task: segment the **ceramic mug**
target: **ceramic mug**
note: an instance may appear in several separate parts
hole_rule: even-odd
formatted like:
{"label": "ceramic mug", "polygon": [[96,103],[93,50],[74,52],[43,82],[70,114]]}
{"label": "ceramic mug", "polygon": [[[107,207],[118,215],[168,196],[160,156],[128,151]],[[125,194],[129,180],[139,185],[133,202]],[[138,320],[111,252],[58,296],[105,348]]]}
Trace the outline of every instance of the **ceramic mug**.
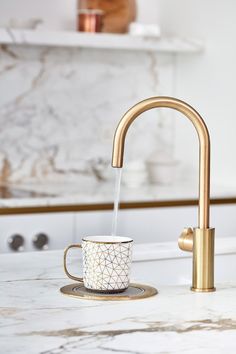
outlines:
{"label": "ceramic mug", "polygon": [[[67,276],[72,279],[84,283],[85,288],[91,291],[106,293],[118,293],[123,291],[128,288],[130,280],[129,279],[132,256],[132,249],[133,241],[130,237],[112,236],[87,236],[82,239],[82,244],[74,244],[67,247],[64,252],[64,269]],[[67,268],[67,254],[70,248],[82,248],[83,264],[83,278],[75,276],[70,274]]]}

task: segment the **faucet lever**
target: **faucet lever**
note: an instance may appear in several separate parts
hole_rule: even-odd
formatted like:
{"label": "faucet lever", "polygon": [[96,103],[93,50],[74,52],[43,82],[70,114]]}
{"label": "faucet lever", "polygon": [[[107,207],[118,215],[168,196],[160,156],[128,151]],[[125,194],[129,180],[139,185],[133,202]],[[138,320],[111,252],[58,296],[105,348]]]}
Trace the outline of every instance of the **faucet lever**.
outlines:
{"label": "faucet lever", "polygon": [[184,251],[191,252],[193,251],[193,229],[189,227],[188,228],[184,228],[184,229],[180,236],[178,240],[178,245],[180,249]]}

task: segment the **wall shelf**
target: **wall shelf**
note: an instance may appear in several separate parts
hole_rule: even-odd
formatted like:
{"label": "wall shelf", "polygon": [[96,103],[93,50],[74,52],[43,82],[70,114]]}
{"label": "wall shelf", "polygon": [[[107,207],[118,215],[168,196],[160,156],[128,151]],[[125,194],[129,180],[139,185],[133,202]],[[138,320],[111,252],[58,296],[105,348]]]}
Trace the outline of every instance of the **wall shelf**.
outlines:
{"label": "wall shelf", "polygon": [[86,48],[107,49],[126,50],[149,51],[167,53],[197,53],[203,51],[203,44],[198,40],[191,38],[191,39],[175,37],[162,37],[158,38],[134,36],[127,34],[122,35],[120,34],[94,34],[64,31],[55,31],[20,29],[0,28],[0,44],[9,44],[24,45],[39,46],[72,47]]}

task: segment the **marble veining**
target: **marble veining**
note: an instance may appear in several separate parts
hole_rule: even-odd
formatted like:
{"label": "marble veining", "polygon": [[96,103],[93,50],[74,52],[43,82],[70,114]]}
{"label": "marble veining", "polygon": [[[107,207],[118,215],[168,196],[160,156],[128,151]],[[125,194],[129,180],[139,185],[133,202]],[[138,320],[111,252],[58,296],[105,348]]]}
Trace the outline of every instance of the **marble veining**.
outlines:
{"label": "marble veining", "polygon": [[[8,267],[9,277],[0,279],[1,290],[0,297],[0,340],[2,353],[36,353],[44,354],[73,353],[134,353],[139,354],[162,353],[192,353],[197,354],[208,353],[235,353],[236,347],[235,341],[236,329],[236,305],[235,301],[236,289],[236,282],[221,284],[217,284],[217,293],[199,294],[190,292],[187,286],[157,286],[160,294],[149,299],[123,302],[109,302],[80,300],[64,296],[59,292],[59,288],[69,282],[63,274],[61,263],[62,252],[52,252],[2,256],[0,260],[0,269],[7,274]],[[12,265],[16,256],[19,257],[16,264],[17,273]],[[30,264],[34,264],[34,258],[37,265],[31,269]],[[22,267],[17,266],[20,261]]]}
{"label": "marble veining", "polygon": [[[110,163],[113,133],[120,118],[128,108],[140,100],[152,95],[171,94],[173,77],[173,55],[162,55],[157,57],[156,53],[103,50],[34,46],[0,45],[0,88],[1,92],[0,103],[0,181],[17,183],[37,181],[80,181],[81,184],[92,179],[96,181],[100,179],[96,166],[103,163],[106,168]],[[138,154],[140,159],[144,159],[156,149],[173,151],[173,124],[170,118],[170,112],[155,112],[148,113],[146,120],[137,123],[129,137],[132,143],[127,151],[127,158],[133,159]],[[140,139],[145,140],[145,144],[140,144]]]}
{"label": "marble veining", "polygon": [[[168,324],[168,323],[159,321],[155,322],[147,322],[143,321],[144,328],[106,330],[100,331],[84,331],[78,328],[67,328],[66,330],[52,331],[42,331],[25,333],[25,335],[39,335],[57,337],[57,336],[72,337],[82,337],[88,335],[109,337],[111,336],[113,337],[125,334],[142,333],[172,332],[181,333],[186,333],[194,331],[208,330],[209,331],[213,330],[219,331],[236,330],[236,321],[228,318],[227,319],[223,318],[223,319],[214,320],[210,319],[190,321],[185,322],[185,326],[179,323],[173,324]],[[133,321],[138,322],[138,318],[134,318]]]}

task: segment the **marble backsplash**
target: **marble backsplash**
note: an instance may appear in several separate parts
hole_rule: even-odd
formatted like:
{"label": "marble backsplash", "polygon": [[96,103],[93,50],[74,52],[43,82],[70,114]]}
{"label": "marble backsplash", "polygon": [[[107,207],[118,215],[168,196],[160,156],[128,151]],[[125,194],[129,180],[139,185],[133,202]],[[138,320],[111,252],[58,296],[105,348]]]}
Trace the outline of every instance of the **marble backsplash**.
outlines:
{"label": "marble backsplash", "polygon": [[[76,181],[89,178],[98,179],[97,166],[110,164],[114,131],[119,120],[126,110],[141,99],[156,95],[172,95],[173,86],[174,56],[154,53],[111,50],[94,50],[90,49],[22,46],[11,45],[0,47],[0,177],[2,183],[8,182],[21,183],[45,181]],[[129,132],[126,147],[126,161],[145,160],[155,152],[171,155],[173,150],[174,121],[169,117],[172,113],[167,110],[152,111],[145,113],[145,117],[135,122]]]}

